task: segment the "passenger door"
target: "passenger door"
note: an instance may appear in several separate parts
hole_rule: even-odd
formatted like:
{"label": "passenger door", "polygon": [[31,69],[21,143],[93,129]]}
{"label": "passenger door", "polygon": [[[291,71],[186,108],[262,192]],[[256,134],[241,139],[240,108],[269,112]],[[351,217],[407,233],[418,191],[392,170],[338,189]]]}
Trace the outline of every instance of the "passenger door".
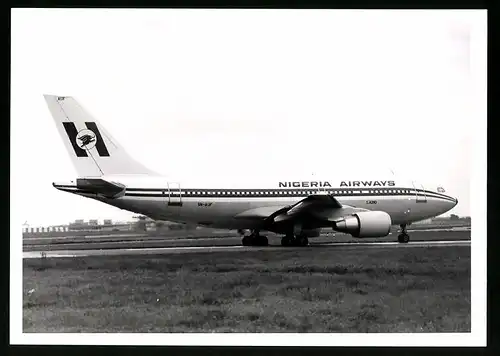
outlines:
{"label": "passenger door", "polygon": [[168,182],[170,183],[167,183],[167,191],[168,195],[167,202],[168,206],[182,206],[182,193],[181,188],[179,183],[172,182]]}
{"label": "passenger door", "polygon": [[415,181],[412,181],[412,184],[415,190],[415,195],[417,204],[418,203],[427,203],[427,199],[423,185]]}

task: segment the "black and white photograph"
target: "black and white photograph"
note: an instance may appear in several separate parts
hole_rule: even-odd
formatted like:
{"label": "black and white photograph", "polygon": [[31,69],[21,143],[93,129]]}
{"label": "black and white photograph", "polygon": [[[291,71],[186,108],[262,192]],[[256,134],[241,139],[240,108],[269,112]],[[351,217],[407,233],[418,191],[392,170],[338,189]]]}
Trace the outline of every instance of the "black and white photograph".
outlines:
{"label": "black and white photograph", "polygon": [[486,342],[486,137],[487,11],[481,10],[144,9],[17,8],[11,10],[11,127],[10,344],[337,346],[484,346]]}

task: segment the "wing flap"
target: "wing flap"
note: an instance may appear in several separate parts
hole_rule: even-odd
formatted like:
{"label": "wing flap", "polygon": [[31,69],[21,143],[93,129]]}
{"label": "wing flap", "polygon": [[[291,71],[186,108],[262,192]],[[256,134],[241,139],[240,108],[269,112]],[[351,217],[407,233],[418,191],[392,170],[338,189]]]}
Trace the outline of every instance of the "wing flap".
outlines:
{"label": "wing flap", "polygon": [[236,215],[235,214],[235,218],[242,219],[259,219],[263,220],[268,218],[272,216],[278,212],[282,211],[285,208],[282,206],[269,206],[265,207],[261,207],[247,210],[243,212]]}

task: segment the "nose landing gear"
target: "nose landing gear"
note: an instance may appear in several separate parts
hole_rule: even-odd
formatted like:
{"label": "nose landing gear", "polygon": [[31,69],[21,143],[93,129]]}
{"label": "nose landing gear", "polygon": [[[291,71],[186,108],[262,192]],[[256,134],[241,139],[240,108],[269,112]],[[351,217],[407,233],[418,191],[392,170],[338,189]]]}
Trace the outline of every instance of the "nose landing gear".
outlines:
{"label": "nose landing gear", "polygon": [[401,233],[398,236],[398,242],[401,243],[408,243],[410,239],[410,238],[407,232],[406,228],[406,224],[402,224],[400,225],[401,229]]}

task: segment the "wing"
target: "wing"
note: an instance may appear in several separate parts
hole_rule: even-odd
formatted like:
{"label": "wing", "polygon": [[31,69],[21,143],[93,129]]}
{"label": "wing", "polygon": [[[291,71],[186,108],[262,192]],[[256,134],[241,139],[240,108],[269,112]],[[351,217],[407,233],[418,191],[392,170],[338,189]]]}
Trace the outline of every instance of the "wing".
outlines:
{"label": "wing", "polygon": [[349,214],[362,211],[367,211],[366,209],[358,208],[346,205],[342,205],[333,195],[322,194],[320,195],[311,195],[295,204],[285,211],[281,211],[271,218],[274,223],[298,220],[302,220],[306,218],[326,223],[334,222]]}
{"label": "wing", "polygon": [[325,222],[333,222],[340,219],[347,214],[368,210],[345,205],[342,205],[336,198],[328,194],[315,194],[307,197],[293,205],[289,206],[270,206],[257,208],[248,210],[236,215],[236,218],[252,219],[259,220],[271,224],[285,222],[291,222],[295,220],[301,220],[305,218],[311,218]]}
{"label": "wing", "polygon": [[316,215],[325,212],[326,210],[330,210],[341,209],[342,205],[331,195],[311,195],[293,205],[288,209],[277,214],[273,218],[273,222],[277,222],[276,223],[294,219],[300,216],[309,215]]}

